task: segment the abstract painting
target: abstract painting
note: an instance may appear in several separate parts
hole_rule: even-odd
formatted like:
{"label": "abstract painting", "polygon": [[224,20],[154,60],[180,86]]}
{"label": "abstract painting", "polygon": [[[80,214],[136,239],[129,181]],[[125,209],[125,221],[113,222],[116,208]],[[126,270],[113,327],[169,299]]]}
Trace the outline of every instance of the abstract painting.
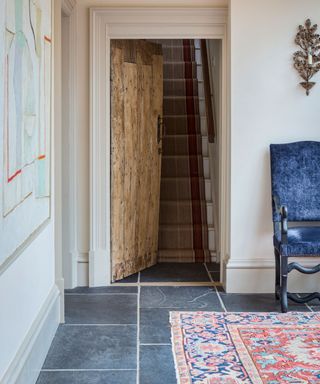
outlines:
{"label": "abstract painting", "polygon": [[4,6],[0,16],[0,81],[0,146],[1,150],[0,167],[0,265],[24,244],[50,216],[50,177],[51,113],[51,66],[52,42],[51,19],[52,13],[51,0],[1,0]]}

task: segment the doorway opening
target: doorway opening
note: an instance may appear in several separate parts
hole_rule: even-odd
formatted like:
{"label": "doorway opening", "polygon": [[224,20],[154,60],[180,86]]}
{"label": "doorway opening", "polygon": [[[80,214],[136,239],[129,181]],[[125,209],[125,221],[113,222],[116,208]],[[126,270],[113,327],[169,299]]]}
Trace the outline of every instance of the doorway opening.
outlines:
{"label": "doorway opening", "polygon": [[113,225],[111,221],[112,200],[111,195],[111,153],[112,149],[111,140],[111,61],[111,41],[121,39],[215,39],[220,40],[221,48],[221,95],[218,113],[221,125],[216,144],[219,148],[218,197],[218,224],[219,232],[215,236],[221,268],[221,281],[226,285],[225,275],[226,266],[230,256],[230,132],[229,116],[230,106],[229,100],[228,41],[227,37],[228,23],[228,8],[175,8],[169,7],[136,9],[130,8],[100,8],[90,9],[91,38],[90,43],[90,77],[91,81],[90,114],[90,237],[89,260],[89,286],[94,287],[112,284],[112,249],[111,229]]}
{"label": "doorway opening", "polygon": [[141,40],[111,40],[111,227],[111,258],[112,280],[114,284],[192,283],[199,285],[220,285],[219,221],[220,139],[221,127],[222,41],[218,39],[203,40],[197,39],[161,39]]}

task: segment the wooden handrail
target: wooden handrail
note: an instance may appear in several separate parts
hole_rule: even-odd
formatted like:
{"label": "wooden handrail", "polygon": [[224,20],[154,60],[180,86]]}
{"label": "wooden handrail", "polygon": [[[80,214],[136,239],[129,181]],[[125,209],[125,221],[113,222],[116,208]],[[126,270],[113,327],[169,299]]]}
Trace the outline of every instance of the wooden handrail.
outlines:
{"label": "wooden handrail", "polygon": [[213,144],[215,140],[215,124],[213,112],[211,96],[210,81],[209,69],[207,49],[206,40],[201,38],[201,53],[203,73],[203,79],[205,99],[206,110],[208,141]]}

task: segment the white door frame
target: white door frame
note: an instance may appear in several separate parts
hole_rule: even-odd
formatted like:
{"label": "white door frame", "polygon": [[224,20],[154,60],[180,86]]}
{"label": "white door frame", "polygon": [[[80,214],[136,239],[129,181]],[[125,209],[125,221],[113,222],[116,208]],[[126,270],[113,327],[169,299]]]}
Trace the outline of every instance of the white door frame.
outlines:
{"label": "white door frame", "polygon": [[77,286],[77,266],[78,258],[77,235],[77,188],[77,137],[76,133],[77,127],[77,104],[76,96],[77,92],[76,39],[76,8],[77,0],[62,0],[61,5],[61,113],[61,136],[60,140],[61,164],[61,173],[60,177],[61,181],[61,222],[60,220],[62,265],[65,288],[73,288]]}
{"label": "white door frame", "polygon": [[222,120],[220,149],[221,153],[220,207],[221,211],[220,230],[220,249],[223,269],[229,254],[229,245],[230,165],[229,157],[230,151],[230,144],[228,74],[228,51],[227,28],[228,12],[226,8],[100,8],[90,8],[91,47],[90,52],[90,77],[91,81],[90,108],[90,241],[89,264],[89,286],[103,286],[111,284],[111,249],[110,200],[111,196],[110,169],[111,150],[110,141],[110,39],[168,38],[213,39],[222,39],[222,95],[221,112]]}

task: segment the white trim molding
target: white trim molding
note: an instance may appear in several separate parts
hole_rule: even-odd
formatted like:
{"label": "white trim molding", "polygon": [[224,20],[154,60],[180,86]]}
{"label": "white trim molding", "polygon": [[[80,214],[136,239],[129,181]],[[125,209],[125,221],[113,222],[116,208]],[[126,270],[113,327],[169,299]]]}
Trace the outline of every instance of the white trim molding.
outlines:
{"label": "white trim molding", "polygon": [[51,290],[30,329],[22,343],[14,359],[10,365],[4,376],[0,378],[0,382],[4,384],[34,384],[37,380],[37,378],[44,362],[55,333],[59,324],[60,316],[60,300],[61,296],[58,288],[55,284]]}
{"label": "white trim molding", "polygon": [[[237,259],[239,260],[230,259],[226,267],[227,293],[274,293],[275,271],[275,263],[274,259]],[[294,292],[313,292],[319,290],[319,283],[317,275],[304,275],[296,271],[294,271],[289,274],[288,282],[288,290]],[[319,259],[303,257],[305,258],[290,258],[290,262],[297,261],[307,267],[311,267],[319,263]]]}
{"label": "white trim molding", "polygon": [[64,277],[66,288],[72,288],[76,287],[78,282],[77,269],[77,264],[79,255],[78,246],[78,211],[77,207],[78,199],[78,175],[79,171],[78,166],[78,140],[77,129],[78,125],[77,94],[77,17],[76,0],[62,0],[62,24],[66,22],[67,27],[62,29],[62,38],[67,46],[67,52],[63,50],[62,54],[68,57],[63,57],[62,64],[62,73],[66,78],[62,85],[62,91],[67,112],[67,118],[63,122],[66,133],[64,137],[68,150],[64,153],[66,157],[65,161],[66,167],[62,175],[66,172],[66,176],[63,177],[63,187],[67,192],[65,195],[67,200],[63,202],[67,205],[62,213],[63,220],[67,227],[66,233],[68,237],[63,249]]}
{"label": "white trim molding", "polygon": [[[222,172],[225,176],[222,181],[221,217],[225,218],[222,223],[221,232],[229,232],[228,207],[230,203],[229,178],[229,163],[228,159],[230,151],[228,118],[227,114],[229,110],[228,103],[228,47],[227,32],[228,12],[227,8],[174,8],[170,7],[130,8],[91,8],[90,13],[91,32],[90,63],[91,89],[90,98],[91,102],[90,115],[90,241],[89,264],[89,286],[107,285],[111,283],[110,224],[110,113],[110,39],[149,38],[187,38],[194,39],[201,38],[222,40],[223,53],[222,64],[222,130],[223,134],[221,145],[222,159]],[[222,259],[229,246],[222,242],[221,247]],[[228,241],[229,235],[223,237],[223,242]]]}

